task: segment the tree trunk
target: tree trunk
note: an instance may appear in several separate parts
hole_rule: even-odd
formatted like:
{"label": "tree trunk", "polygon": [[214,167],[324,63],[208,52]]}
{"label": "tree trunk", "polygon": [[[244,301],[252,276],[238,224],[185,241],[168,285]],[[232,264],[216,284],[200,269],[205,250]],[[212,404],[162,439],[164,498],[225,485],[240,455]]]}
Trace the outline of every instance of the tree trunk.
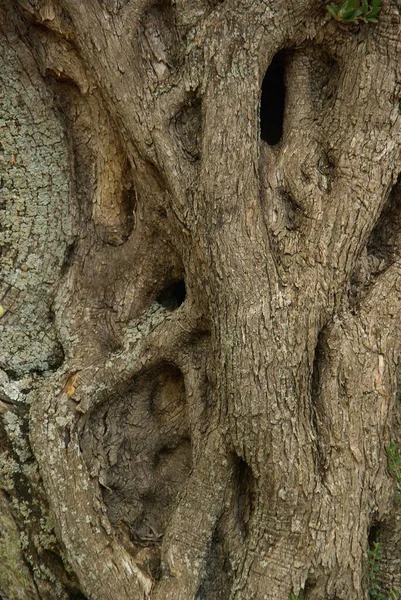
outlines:
{"label": "tree trunk", "polygon": [[176,600],[354,600],[401,597],[401,460],[400,352],[401,337],[401,2],[384,0],[378,24],[336,22],[319,0],[224,0],[4,0],[0,8],[1,170],[1,322],[0,387],[1,431],[0,596],[11,599]]}

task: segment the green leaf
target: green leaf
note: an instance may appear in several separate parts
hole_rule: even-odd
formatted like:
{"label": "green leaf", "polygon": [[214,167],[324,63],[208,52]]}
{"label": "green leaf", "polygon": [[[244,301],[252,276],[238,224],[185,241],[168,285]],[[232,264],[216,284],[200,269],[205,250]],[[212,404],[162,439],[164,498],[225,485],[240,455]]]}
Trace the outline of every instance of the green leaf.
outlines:
{"label": "green leaf", "polygon": [[360,5],[358,0],[340,0],[337,2],[332,2],[326,7],[330,15],[336,20],[340,22],[351,23],[356,23],[361,20],[367,23],[378,23],[377,17],[382,7],[383,0],[361,0]]}
{"label": "green leaf", "polygon": [[347,20],[351,19],[356,7],[356,0],[347,0],[349,1],[343,3],[340,7],[340,9],[338,12],[338,17],[342,20]]}
{"label": "green leaf", "polygon": [[368,14],[369,18],[377,16],[381,9],[382,1],[383,0],[373,0],[371,9]]}
{"label": "green leaf", "polygon": [[354,12],[356,8],[356,1],[358,0],[349,0],[342,4],[341,10],[342,10],[344,15],[347,14]]}
{"label": "green leaf", "polygon": [[6,311],[5,310],[3,306],[1,304],[0,307],[0,318],[4,315]]}
{"label": "green leaf", "polygon": [[355,10],[351,10],[346,12],[345,12],[342,17],[342,20],[345,21],[355,21],[356,17],[356,12]]}
{"label": "green leaf", "polygon": [[333,18],[337,19],[337,14],[339,10],[339,8],[336,4],[332,3],[328,5],[327,6],[326,8]]}

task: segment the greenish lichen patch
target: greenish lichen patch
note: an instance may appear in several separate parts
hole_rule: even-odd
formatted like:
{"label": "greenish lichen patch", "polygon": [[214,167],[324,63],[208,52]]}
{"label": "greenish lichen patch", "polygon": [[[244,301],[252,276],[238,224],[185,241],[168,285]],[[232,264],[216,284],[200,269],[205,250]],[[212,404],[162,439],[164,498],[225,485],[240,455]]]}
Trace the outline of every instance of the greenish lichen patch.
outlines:
{"label": "greenish lichen patch", "polygon": [[42,372],[59,364],[64,357],[58,341],[51,313],[51,306],[66,247],[70,242],[72,225],[70,214],[70,167],[68,149],[64,133],[52,105],[52,101],[25,46],[15,47],[5,39],[0,45],[0,219],[2,226],[0,233],[0,268],[2,275],[0,286],[0,301],[5,312],[0,323],[1,348],[0,353],[0,367],[19,376],[26,372],[35,370]]}
{"label": "greenish lichen patch", "polygon": [[0,515],[0,590],[7,594],[10,600],[36,600],[38,597],[29,569],[24,561],[21,549],[20,533],[13,519],[7,509],[7,501],[4,495],[0,491],[0,502],[1,506]]}

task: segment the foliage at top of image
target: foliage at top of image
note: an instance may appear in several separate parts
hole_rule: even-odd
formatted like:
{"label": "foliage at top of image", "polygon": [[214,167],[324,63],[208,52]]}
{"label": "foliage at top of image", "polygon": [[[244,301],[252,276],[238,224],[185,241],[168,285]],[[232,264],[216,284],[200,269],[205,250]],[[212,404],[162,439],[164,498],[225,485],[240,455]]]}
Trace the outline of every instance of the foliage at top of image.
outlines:
{"label": "foliage at top of image", "polygon": [[337,21],[345,23],[353,23],[355,24],[361,21],[367,23],[378,23],[378,16],[381,10],[382,4],[382,0],[342,0],[338,3],[332,2],[326,6],[328,12]]}

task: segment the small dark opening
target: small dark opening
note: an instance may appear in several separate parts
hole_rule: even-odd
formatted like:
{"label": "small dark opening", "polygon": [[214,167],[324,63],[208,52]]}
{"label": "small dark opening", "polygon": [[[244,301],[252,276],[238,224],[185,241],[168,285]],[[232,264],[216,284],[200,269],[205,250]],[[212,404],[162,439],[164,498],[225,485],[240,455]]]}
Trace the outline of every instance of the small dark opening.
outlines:
{"label": "small dark opening", "polygon": [[376,262],[378,266],[376,273],[391,265],[397,257],[399,232],[401,228],[401,174],[399,174],[396,184],[392,188],[378,220],[370,235],[367,245],[368,255],[372,257],[376,257]]}
{"label": "small dark opening", "polygon": [[379,527],[377,523],[376,524],[372,524],[369,530],[368,535],[368,543],[370,547],[372,547],[374,543],[378,542],[379,536]]}
{"label": "small dark opening", "polygon": [[256,490],[256,483],[250,467],[241,457],[235,456],[237,475],[237,506],[239,523],[244,534],[246,537],[248,534],[248,524],[254,509]]}
{"label": "small dark opening", "polygon": [[315,589],[317,583],[316,579],[313,575],[308,577],[307,581],[305,583],[304,588],[300,596],[306,600],[307,600]]}
{"label": "small dark opening", "polygon": [[184,280],[179,280],[170,284],[163,289],[158,295],[156,299],[157,303],[167,309],[172,311],[178,309],[182,305],[185,300],[186,296],[186,288]]}
{"label": "small dark opening", "polygon": [[311,382],[311,398],[313,406],[317,406],[318,404],[320,387],[321,367],[324,362],[325,352],[325,328],[323,328],[318,334],[316,342]]}
{"label": "small dark opening", "polygon": [[75,239],[73,242],[66,247],[64,258],[63,262],[61,266],[61,274],[63,277],[68,270],[72,265],[74,261],[75,255],[77,248],[77,242]]}
{"label": "small dark opening", "polygon": [[283,134],[283,126],[285,102],[285,53],[282,51],[276,54],[266,72],[262,85],[262,89],[260,107],[260,118],[261,138],[272,146],[280,142]]}

